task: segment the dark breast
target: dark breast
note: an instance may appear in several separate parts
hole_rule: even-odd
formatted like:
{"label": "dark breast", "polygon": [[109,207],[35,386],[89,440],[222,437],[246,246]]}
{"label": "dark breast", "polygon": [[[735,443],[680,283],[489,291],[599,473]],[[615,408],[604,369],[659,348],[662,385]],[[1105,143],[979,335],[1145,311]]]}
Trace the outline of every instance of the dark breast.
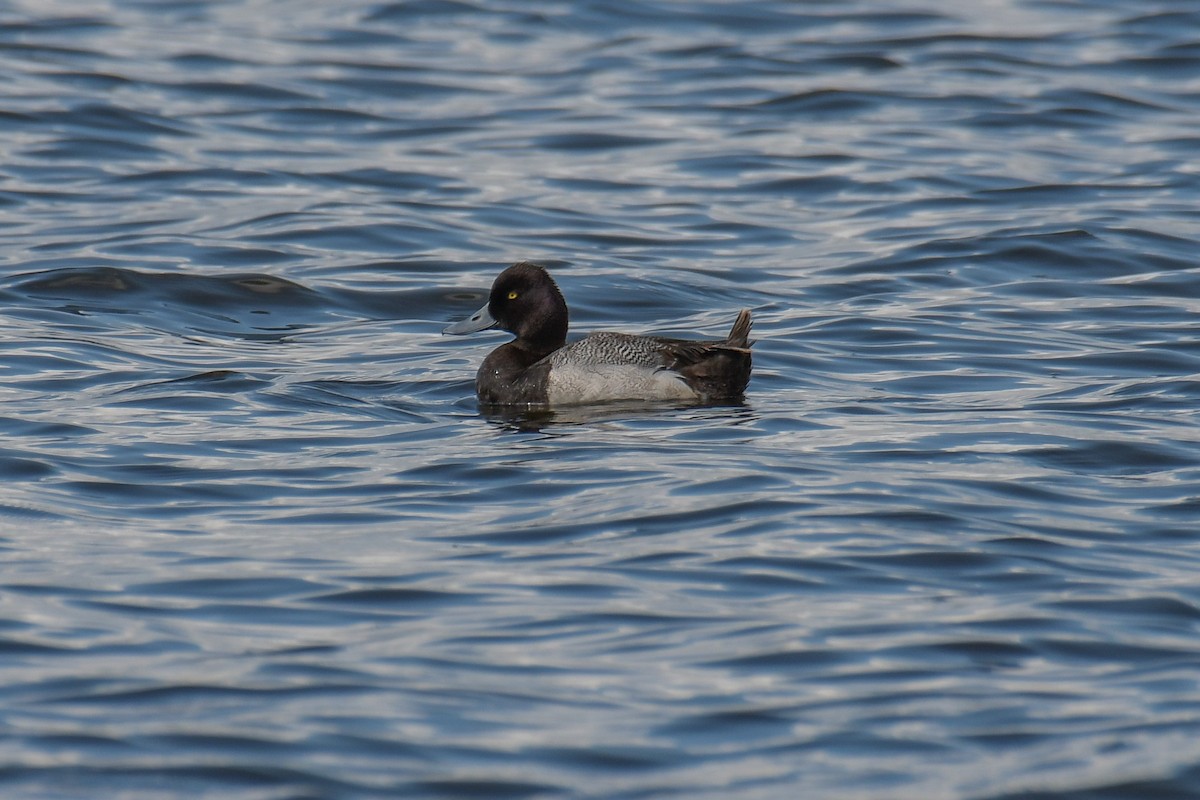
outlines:
{"label": "dark breast", "polygon": [[512,405],[543,404],[547,403],[547,385],[549,364],[539,361],[534,355],[519,347],[514,342],[503,346],[492,352],[481,365],[476,377],[476,392],[480,403],[491,405]]}

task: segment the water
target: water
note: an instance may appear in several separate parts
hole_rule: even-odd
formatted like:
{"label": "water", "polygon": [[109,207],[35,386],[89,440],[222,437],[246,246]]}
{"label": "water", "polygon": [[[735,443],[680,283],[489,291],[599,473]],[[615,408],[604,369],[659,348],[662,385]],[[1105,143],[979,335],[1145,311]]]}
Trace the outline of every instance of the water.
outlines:
{"label": "water", "polygon": [[[722,2],[149,2],[6,2],[0,3],[0,302],[0,553],[0,793],[13,798],[960,798],[1171,798],[1200,796],[1200,274],[1195,263],[1200,231],[1200,15],[1191,2]],[[574,328],[721,336],[742,306],[756,312],[756,370],[744,405],[709,407],[622,406],[485,417],[472,399],[473,370],[503,336],[440,337],[443,325],[475,309],[495,273],[520,258],[548,264],[569,298]]]}

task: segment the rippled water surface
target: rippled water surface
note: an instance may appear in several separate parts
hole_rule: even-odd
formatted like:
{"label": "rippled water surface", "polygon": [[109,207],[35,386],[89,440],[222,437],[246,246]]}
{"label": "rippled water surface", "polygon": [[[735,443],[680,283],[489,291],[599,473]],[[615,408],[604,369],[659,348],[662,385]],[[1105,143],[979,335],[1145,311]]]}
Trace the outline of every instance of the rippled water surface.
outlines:
{"label": "rippled water surface", "polygon": [[[323,3],[312,0],[0,0],[0,709],[0,793],[7,798],[991,798],[1176,798],[1200,796],[1200,13],[1191,0],[1056,2],[542,2],[511,0]],[[495,416],[480,413],[473,396],[474,368],[504,336],[440,337],[441,327],[475,309],[496,272],[521,258],[548,264],[569,299],[574,327],[718,337],[743,306],[755,312],[755,372],[744,404],[719,407],[617,406]]]}

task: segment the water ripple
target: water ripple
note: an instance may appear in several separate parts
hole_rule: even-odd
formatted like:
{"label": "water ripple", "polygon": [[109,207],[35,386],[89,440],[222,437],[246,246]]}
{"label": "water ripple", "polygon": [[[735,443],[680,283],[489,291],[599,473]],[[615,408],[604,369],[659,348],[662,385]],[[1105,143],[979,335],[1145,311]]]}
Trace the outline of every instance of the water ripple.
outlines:
{"label": "water ripple", "polygon": [[[186,1],[56,13],[18,2],[0,23],[4,137],[0,143],[1,264],[0,635],[5,793],[27,797],[729,797],[1044,798],[1190,796],[1198,792],[1196,521],[1200,506],[1196,117],[1196,11],[1169,0],[1142,6],[998,3],[966,13],[942,1],[904,10],[882,4],[525,2],[206,3]],[[743,306],[755,311],[755,373],[745,403],[707,408],[635,405],[480,414],[473,399],[473,371],[503,336],[440,337],[445,322],[477,309],[502,265],[526,257],[549,265],[570,301],[573,328],[719,336]]]}

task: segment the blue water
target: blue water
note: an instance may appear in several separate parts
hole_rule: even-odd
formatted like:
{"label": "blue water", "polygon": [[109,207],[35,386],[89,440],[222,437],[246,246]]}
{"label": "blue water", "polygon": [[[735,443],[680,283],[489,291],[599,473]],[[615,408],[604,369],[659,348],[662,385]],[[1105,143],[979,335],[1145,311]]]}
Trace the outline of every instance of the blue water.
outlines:
{"label": "blue water", "polygon": [[[887,798],[1191,798],[1200,794],[1200,14],[1192,0],[1061,2],[659,2],[150,0],[85,3],[0,0],[0,793],[6,798]],[[574,329],[722,336],[742,306],[755,310],[755,374],[741,406],[621,406],[482,416],[472,396],[476,365],[504,336],[440,337],[441,327],[475,309],[498,270],[522,258],[548,264],[570,301]]]}

